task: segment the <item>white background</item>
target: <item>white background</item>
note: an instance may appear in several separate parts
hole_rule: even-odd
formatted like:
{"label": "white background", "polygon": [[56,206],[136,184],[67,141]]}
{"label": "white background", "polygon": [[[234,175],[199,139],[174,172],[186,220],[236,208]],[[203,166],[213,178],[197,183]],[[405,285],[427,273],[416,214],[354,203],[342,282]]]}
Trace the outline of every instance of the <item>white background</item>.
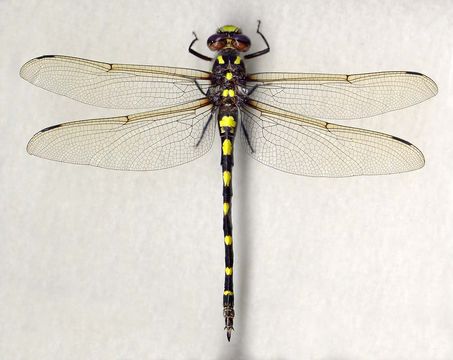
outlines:
{"label": "white background", "polygon": [[[130,1],[4,1],[0,1],[0,104],[1,108],[0,127],[0,359],[283,359],[453,359],[453,225],[453,142],[453,2],[446,1],[234,1],[172,0]],[[271,54],[249,62],[250,71],[288,71],[346,73],[391,70],[410,70],[426,73],[439,84],[439,96],[417,106],[370,119],[350,121],[350,125],[391,133],[414,143],[425,153],[426,166],[419,171],[391,176],[326,179],[297,177],[268,168],[244,155],[238,143],[234,176],[235,281],[237,317],[232,342],[227,343],[223,329],[222,302],[224,260],[219,139],[210,153],[196,162],[160,172],[120,172],[53,162],[29,156],[24,149],[29,138],[40,129],[64,121],[126,113],[95,108],[37,89],[18,77],[19,67],[31,58],[46,54],[63,54],[112,62],[179,66],[208,70],[210,65],[186,53],[194,29],[201,40],[196,47],[206,53],[205,40],[219,26],[232,23],[241,26],[259,49],[263,46],[255,32],[257,19],[262,19],[262,30],[271,44]]]}

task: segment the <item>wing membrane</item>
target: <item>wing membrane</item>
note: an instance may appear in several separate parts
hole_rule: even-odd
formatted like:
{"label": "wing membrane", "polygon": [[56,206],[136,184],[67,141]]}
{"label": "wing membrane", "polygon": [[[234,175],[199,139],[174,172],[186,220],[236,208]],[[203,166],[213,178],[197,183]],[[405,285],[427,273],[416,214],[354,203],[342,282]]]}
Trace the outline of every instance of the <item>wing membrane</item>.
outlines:
{"label": "wing membrane", "polygon": [[309,117],[325,119],[352,119],[368,117],[403,108],[419,103],[437,94],[437,87],[433,80],[423,74],[412,72],[379,72],[373,73],[349,75],[294,73],[259,73],[249,75],[250,86],[258,85],[249,98],[274,106]]}
{"label": "wing membrane", "polygon": [[207,100],[200,100],[174,107],[126,116],[77,121],[65,123],[47,128],[34,135],[27,146],[27,151],[31,154],[48,159],[71,163],[89,165],[112,169],[127,170],[155,170],[167,168],[186,163],[203,155],[211,148],[214,139],[215,121],[211,121],[204,131],[212,107]]}
{"label": "wing membrane", "polygon": [[337,125],[305,117],[254,101],[250,102],[243,110],[241,118],[247,135],[241,130],[241,139],[249,154],[257,160],[276,169],[299,175],[333,177],[343,177],[347,176],[389,174],[409,171],[424,167],[424,155],[413,145],[402,139],[381,133],[362,129]]}
{"label": "wing membrane", "polygon": [[84,103],[101,107],[120,109],[145,109],[167,107],[199,99],[202,95],[195,82],[196,79],[202,87],[207,87],[209,83],[210,73],[191,69],[155,66],[137,65],[111,64],[67,56],[52,56],[34,58],[22,66],[20,73],[21,77],[35,85],[55,93],[60,94]]}

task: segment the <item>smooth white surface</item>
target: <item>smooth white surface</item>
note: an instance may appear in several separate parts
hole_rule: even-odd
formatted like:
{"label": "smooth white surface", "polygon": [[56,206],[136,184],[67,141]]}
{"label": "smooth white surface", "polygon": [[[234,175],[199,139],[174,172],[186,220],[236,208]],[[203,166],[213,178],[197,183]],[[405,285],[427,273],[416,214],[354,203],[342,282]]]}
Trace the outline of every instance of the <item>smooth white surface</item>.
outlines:
{"label": "smooth white surface", "polygon": [[[451,1],[201,1],[4,1],[0,2],[0,69],[1,145],[0,178],[0,359],[11,359],[449,359],[453,358],[452,180],[453,80],[453,6]],[[263,46],[254,31],[259,17],[272,49],[270,54],[249,63],[250,71],[291,71],[343,73],[409,69],[427,74],[439,84],[439,95],[416,107],[347,124],[387,132],[413,142],[424,152],[427,163],[423,170],[394,176],[320,179],[292,176],[260,165],[236,149],[233,210],[236,265],[235,270],[237,321],[231,344],[225,341],[222,312],[223,261],[221,186],[219,140],[210,154],[191,164],[159,172],[121,172],[50,162],[25,154],[26,141],[39,129],[64,121],[126,113],[90,107],[38,89],[19,78],[19,67],[31,58],[45,54],[64,54],[112,62],[182,66],[208,70],[210,65],[186,53],[194,29],[201,40],[197,48],[205,52],[204,40],[221,24],[239,24],[258,48]]]}

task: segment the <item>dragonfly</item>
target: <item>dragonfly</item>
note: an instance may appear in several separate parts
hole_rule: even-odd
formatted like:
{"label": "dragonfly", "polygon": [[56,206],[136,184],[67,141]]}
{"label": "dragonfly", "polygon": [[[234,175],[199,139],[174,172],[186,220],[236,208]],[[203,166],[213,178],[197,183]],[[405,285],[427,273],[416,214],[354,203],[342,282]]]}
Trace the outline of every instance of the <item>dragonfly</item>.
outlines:
{"label": "dragonfly", "polygon": [[112,109],[141,109],[146,111],[130,115],[68,122],[48,127],[35,134],[27,145],[28,153],[47,159],[70,163],[88,165],[111,169],[144,171],[171,168],[199,158],[211,149],[217,129],[221,139],[221,162],[223,189],[223,239],[225,250],[223,313],[227,338],[230,341],[235,316],[233,282],[232,174],[235,136],[239,133],[242,148],[254,159],[273,168],[292,174],[319,177],[339,177],[401,173],[421,168],[425,162],[422,152],[409,142],[398,137],[374,131],[335,124],[327,121],[364,118],[411,106],[436,95],[437,87],[434,81],[421,73],[410,71],[395,71],[353,74],[332,74],[276,72],[246,73],[245,62],[270,52],[269,43],[261,31],[259,20],[256,31],[264,43],[262,51],[250,52],[251,41],[236,25],[224,25],[207,39],[207,46],[215,55],[211,57],[194,50],[194,44],[199,40],[195,33],[188,50],[191,54],[212,63],[211,72],[179,67],[115,64],[58,55],[46,55],[27,61],[20,70],[20,76],[36,86],[87,104]]}

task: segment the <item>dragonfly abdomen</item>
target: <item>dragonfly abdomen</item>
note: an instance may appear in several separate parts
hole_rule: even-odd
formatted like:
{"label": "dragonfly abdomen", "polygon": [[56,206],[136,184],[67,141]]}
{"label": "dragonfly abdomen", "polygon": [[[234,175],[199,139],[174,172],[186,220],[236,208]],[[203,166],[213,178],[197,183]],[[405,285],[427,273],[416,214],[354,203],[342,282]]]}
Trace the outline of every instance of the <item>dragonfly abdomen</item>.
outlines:
{"label": "dragonfly abdomen", "polygon": [[245,66],[237,51],[231,49],[227,49],[218,53],[213,65],[212,76],[212,85],[208,93],[208,96],[215,107],[217,111],[218,126],[222,144],[221,151],[221,160],[223,183],[223,222],[225,253],[225,277],[223,299],[225,325],[228,341],[230,339],[233,328],[234,310],[233,269],[233,240],[231,211],[232,207],[232,170],[234,162],[233,157],[233,152],[234,142],[238,121],[239,108],[244,101],[246,94],[242,89],[245,89]]}
{"label": "dragonfly abdomen", "polygon": [[229,341],[233,329],[234,307],[233,276],[233,240],[231,212],[232,204],[232,170],[234,162],[233,157],[233,150],[238,111],[234,107],[225,111],[219,110],[218,119],[220,134],[222,144],[221,153],[221,160],[223,183],[223,224],[225,252],[225,278],[223,298],[223,302],[225,322],[225,328],[227,331],[227,336]]}

